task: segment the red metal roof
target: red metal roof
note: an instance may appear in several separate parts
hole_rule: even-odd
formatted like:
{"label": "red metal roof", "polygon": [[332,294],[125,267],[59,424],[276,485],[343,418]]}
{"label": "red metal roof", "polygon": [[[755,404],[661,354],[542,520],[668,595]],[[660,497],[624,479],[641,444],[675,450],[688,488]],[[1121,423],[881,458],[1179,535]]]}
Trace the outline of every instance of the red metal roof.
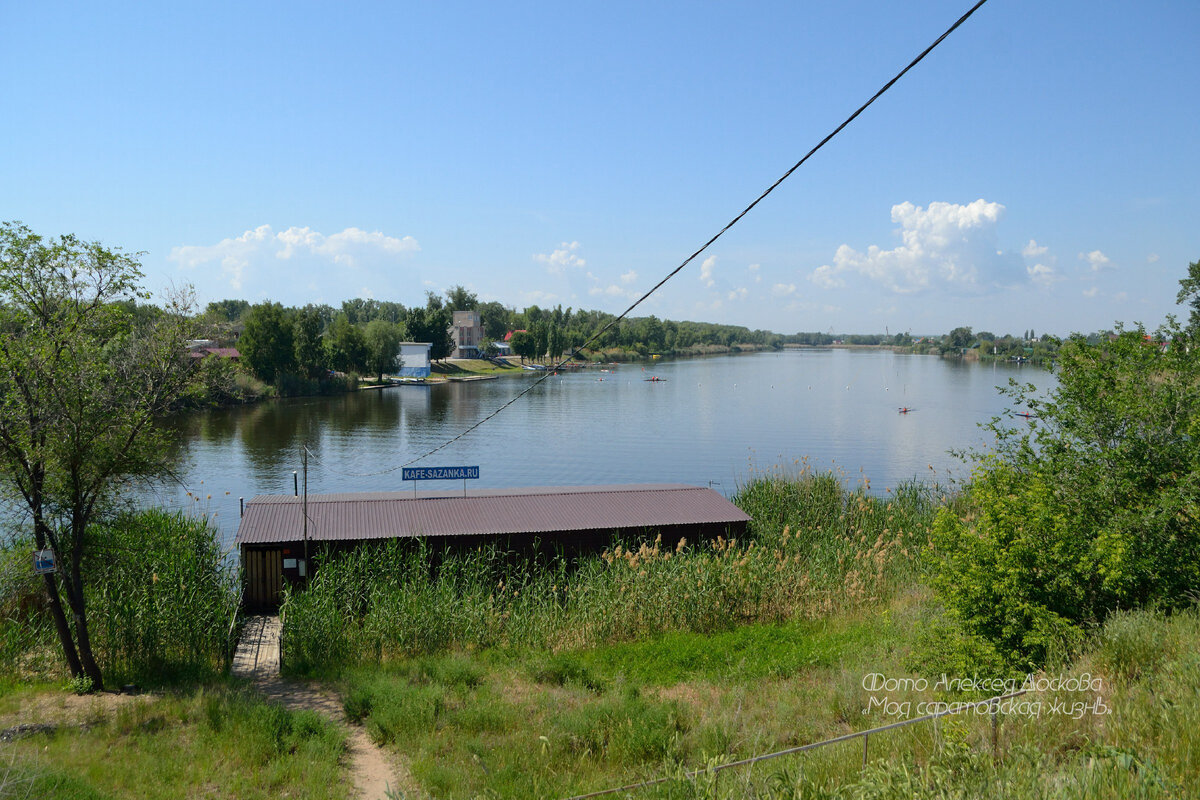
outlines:
{"label": "red metal roof", "polygon": [[[399,492],[308,495],[308,538],[315,541],[356,540],[404,537],[523,534],[616,529],[632,530],[680,525],[745,524],[751,518],[712,489],[680,484],[640,484],[611,486],[553,487],[467,491],[466,496],[435,492]],[[237,544],[260,544],[299,541],[302,537],[301,498],[287,495],[259,495],[247,502],[236,538]]]}

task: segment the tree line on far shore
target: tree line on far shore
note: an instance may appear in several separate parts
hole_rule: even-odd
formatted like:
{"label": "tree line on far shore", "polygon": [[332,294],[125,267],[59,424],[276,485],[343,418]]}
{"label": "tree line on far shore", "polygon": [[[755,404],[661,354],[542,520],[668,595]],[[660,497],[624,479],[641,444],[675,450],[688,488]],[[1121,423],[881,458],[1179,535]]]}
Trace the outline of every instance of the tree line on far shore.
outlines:
{"label": "tree line on far shore", "polygon": [[[520,312],[495,301],[480,302],[474,293],[455,285],[442,296],[427,291],[425,305],[407,307],[397,302],[358,298],[344,301],[338,309],[325,303],[291,307],[268,301],[252,305],[245,300],[229,299],[209,303],[196,318],[198,335],[239,351],[241,365],[218,358],[204,358],[195,392],[197,398],[219,403],[271,392],[283,395],[316,394],[346,390],[362,375],[381,377],[396,368],[400,341],[431,343],[430,358],[435,361],[447,358],[455,350],[450,328],[456,311],[477,311],[483,331],[480,352],[493,357],[500,353],[497,343],[507,343],[511,354],[530,360],[558,359],[568,356],[597,360],[633,359],[661,355],[770,348],[784,343],[789,338],[766,331],[713,323],[661,320],[654,316],[616,320],[616,316],[601,311],[531,305]],[[128,301],[128,309],[134,317],[153,317],[155,308]]]}

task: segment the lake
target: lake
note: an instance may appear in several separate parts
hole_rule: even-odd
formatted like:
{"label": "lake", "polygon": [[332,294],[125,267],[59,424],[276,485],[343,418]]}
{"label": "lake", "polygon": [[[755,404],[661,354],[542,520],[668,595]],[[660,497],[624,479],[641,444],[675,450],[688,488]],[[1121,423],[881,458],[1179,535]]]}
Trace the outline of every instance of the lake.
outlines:
{"label": "lake", "polygon": [[[805,349],[614,366],[610,372],[591,369],[552,376],[478,429],[417,465],[422,466],[479,465],[481,477],[467,488],[656,482],[708,485],[728,496],[757,472],[778,468],[795,471],[805,459],[812,468],[841,470],[850,484],[869,479],[873,493],[913,478],[943,482],[967,478],[969,469],[947,451],[987,444],[981,427],[1009,403],[995,388],[1015,379],[1046,389],[1055,385],[1053,375],[1037,367],[960,361],[875,350]],[[309,493],[409,490],[398,467],[454,437],[528,388],[542,373],[526,372],[496,380],[426,386],[403,386],[330,397],[283,400],[246,407],[189,413],[171,421],[181,434],[179,483],[155,492],[156,503],[211,514],[228,547],[236,531],[239,497],[293,492],[293,470],[300,470],[302,442],[310,449]],[[425,482],[420,490],[462,491],[463,481]]]}

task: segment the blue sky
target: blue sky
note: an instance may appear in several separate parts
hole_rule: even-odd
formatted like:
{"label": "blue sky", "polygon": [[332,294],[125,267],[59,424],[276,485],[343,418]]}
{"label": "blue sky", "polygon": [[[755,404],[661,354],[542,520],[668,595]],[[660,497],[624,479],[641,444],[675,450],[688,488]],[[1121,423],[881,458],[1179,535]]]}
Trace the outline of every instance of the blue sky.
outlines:
{"label": "blue sky", "polygon": [[[191,283],[202,302],[229,297],[300,304],[365,296],[414,304],[457,283],[511,306],[560,304],[618,312],[695,250],[968,8],[968,2],[851,2],[314,4],[310,3],[7,3],[0,28],[0,219],[20,220],[42,234],[70,232],[143,254],[148,289]],[[991,0],[970,21],[711,249],[634,313],[731,323],[782,331],[939,333],[962,324],[997,332],[1097,330],[1119,321],[1156,324],[1173,312],[1177,281],[1200,255],[1200,48],[1200,5],[1193,0],[1128,2]]]}

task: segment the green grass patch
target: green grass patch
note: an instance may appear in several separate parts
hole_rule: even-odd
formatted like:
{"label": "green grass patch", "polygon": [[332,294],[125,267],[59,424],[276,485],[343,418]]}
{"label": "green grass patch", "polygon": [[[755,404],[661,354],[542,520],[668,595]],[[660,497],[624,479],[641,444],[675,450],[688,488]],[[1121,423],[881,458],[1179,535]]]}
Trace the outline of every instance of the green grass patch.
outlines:
{"label": "green grass patch", "polygon": [[12,755],[14,774],[28,779],[38,789],[31,796],[54,798],[175,798],[187,796],[225,798],[342,798],[350,787],[339,763],[344,749],[344,734],[335,726],[313,712],[292,712],[241,691],[217,686],[179,695],[141,698],[107,711],[98,705],[82,719],[61,721],[52,732],[34,733],[5,746]]}
{"label": "green grass patch", "polygon": [[452,362],[432,362],[431,367],[431,373],[450,376],[463,376],[477,374],[513,373],[519,371],[520,367],[512,365],[501,366],[493,362],[482,359],[463,359]]}
{"label": "green grass patch", "polygon": [[840,618],[820,621],[801,620],[785,624],[755,624],[706,635],[687,632],[672,632],[653,639],[598,647],[575,655],[586,675],[622,676],[641,684],[667,686],[686,681],[745,682],[768,678],[788,678],[812,667],[832,667],[866,647],[878,644],[879,636],[889,632],[886,620],[855,621]]}
{"label": "green grass patch", "polygon": [[[359,708],[366,726],[410,764],[416,781],[434,798],[557,798],[660,776],[675,776],[664,785],[639,792],[636,797],[781,800],[800,797],[860,798],[1057,797],[1184,797],[1200,790],[1200,755],[1194,732],[1200,729],[1200,614],[1137,612],[1110,620],[1081,659],[1041,675],[1045,678],[1092,675],[1102,682],[1085,691],[1054,689],[1041,694],[1041,716],[1010,714],[1000,717],[996,756],[988,714],[963,715],[872,735],[867,769],[863,770],[860,740],[720,774],[685,779],[685,771],[817,741],[918,715],[917,702],[973,699],[974,695],[932,687],[940,667],[952,677],[990,676],[969,638],[965,643],[928,591],[913,589],[868,612],[843,613],[826,620],[750,625],[708,635],[672,632],[646,640],[555,652],[502,649],[402,659],[346,674],[347,696],[370,699]],[[863,679],[872,672],[895,678],[931,678],[928,689],[867,690]],[[900,715],[872,703],[885,695],[910,707]],[[1070,704],[1099,700],[1107,711],[1069,712]],[[1122,667],[1132,660],[1148,664],[1141,672]],[[921,639],[926,625],[935,629],[928,642]],[[984,672],[957,672],[972,663]]]}

